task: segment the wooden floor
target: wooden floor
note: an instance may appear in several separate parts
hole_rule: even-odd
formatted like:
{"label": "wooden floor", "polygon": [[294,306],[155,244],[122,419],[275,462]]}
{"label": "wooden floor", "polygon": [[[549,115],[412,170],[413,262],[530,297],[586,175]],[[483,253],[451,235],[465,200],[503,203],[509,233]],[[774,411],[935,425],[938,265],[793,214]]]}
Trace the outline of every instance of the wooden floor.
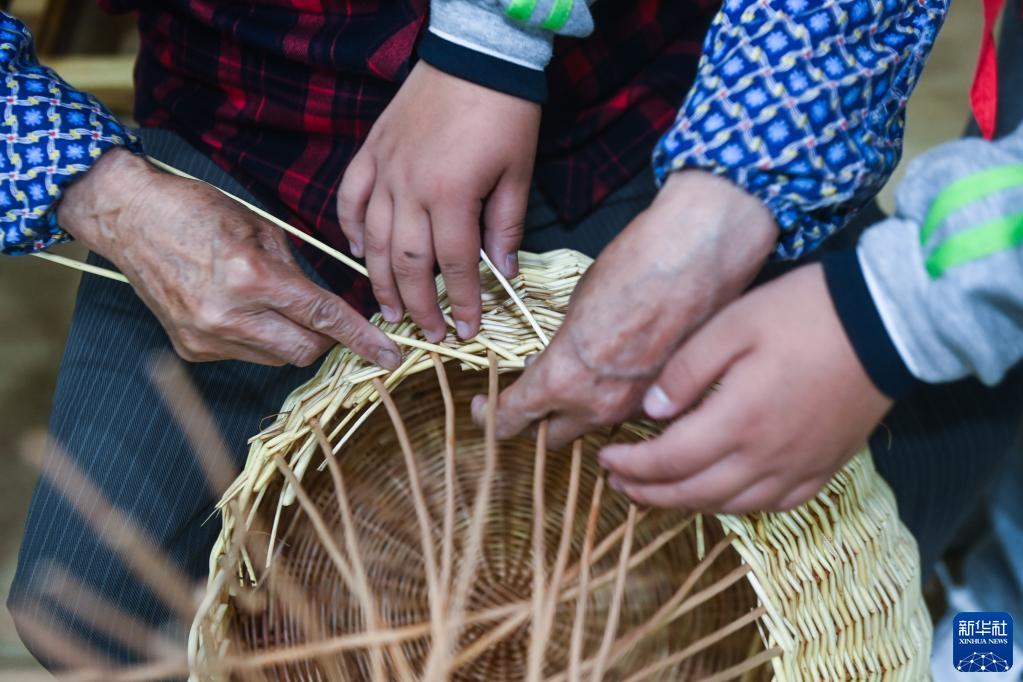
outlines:
{"label": "wooden floor", "polygon": [[[5,475],[0,478],[0,601],[4,600],[13,569],[33,476],[17,459],[18,445],[27,433],[44,428],[78,276],[57,266],[29,258],[1,259],[0,266],[0,442],[6,446],[2,453]],[[968,112],[967,93],[979,36],[981,2],[954,2],[950,18],[910,107],[905,158],[909,158],[936,144],[960,135]],[[0,672],[33,664],[16,639],[5,610],[0,610]],[[15,0],[15,8],[37,6],[40,0]],[[890,210],[890,185],[882,197]]]}

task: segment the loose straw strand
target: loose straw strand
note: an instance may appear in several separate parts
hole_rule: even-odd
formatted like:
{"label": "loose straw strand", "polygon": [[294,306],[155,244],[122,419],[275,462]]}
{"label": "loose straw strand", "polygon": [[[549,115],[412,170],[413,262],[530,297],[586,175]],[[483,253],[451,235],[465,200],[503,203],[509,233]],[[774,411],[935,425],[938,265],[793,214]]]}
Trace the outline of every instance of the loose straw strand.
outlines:
{"label": "loose straw strand", "polygon": [[548,422],[546,419],[541,421],[538,428],[534,461],[533,492],[532,559],[533,568],[532,593],[532,623],[531,634],[527,657],[527,672],[526,681],[531,682],[539,682],[541,677],[544,648],[543,635],[541,625],[544,617],[545,599],[545,520],[544,482],[546,466]]}
{"label": "loose straw strand", "polygon": [[443,362],[438,354],[431,352],[431,358],[434,364],[445,410],[444,471],[445,491],[441,572],[441,584],[446,596],[450,588],[451,571],[453,562],[455,502],[455,410],[453,397]]}
{"label": "loose straw strand", "polygon": [[637,507],[633,504],[629,504],[628,516],[621,548],[612,601],[604,632],[604,638],[598,654],[591,678],[592,682],[602,682],[611,650],[614,643],[619,620],[624,593],[626,570],[630,553],[636,521]]}
{"label": "loose straw strand", "polygon": [[[538,640],[546,644],[550,635],[556,610],[560,601],[561,585],[566,567],[575,525],[575,516],[581,471],[582,440],[576,440],[573,444],[569,482],[562,520],[562,531],[549,588],[543,596],[544,600],[540,622],[534,624],[534,630],[539,632]],[[537,668],[537,680],[541,677]]]}
{"label": "loose straw strand", "polygon": [[109,279],[127,284],[130,281],[122,274],[113,270],[96,266],[90,264],[47,252],[33,252],[32,256],[87,273],[103,277]]}
{"label": "loose straw strand", "polygon": [[[445,642],[456,641],[463,625],[465,607],[473,580],[476,574],[490,502],[498,455],[496,432],[496,406],[498,393],[497,356],[493,351],[488,351],[489,370],[488,377],[488,395],[484,433],[485,449],[484,468],[477,487],[472,516],[464,545],[463,557],[453,597],[450,617],[447,623],[448,631]],[[452,652],[448,649],[441,653],[445,670],[449,664]]]}
{"label": "loose straw strand", "polygon": [[415,457],[405,424],[391,396],[380,379],[374,379],[373,384],[390,417],[403,454],[409,479],[413,503],[418,523],[430,604],[431,620],[435,623],[434,642],[442,640],[443,607],[441,601],[441,589],[439,585],[435,549],[431,532],[432,522],[423,493],[423,489]]}
{"label": "loose straw strand", "polygon": [[[376,608],[374,596],[366,574],[356,530],[341,471],[327,438],[318,420],[314,417],[309,420],[309,424],[315,435],[321,451],[331,475],[341,516],[345,539],[346,548],[349,554],[354,577],[358,585],[358,595],[365,619],[367,634],[375,634],[379,628],[379,618]],[[384,663],[379,647],[374,646],[368,650],[371,661],[371,675],[373,682],[385,681]],[[400,647],[394,647],[400,655]]]}
{"label": "loose straw strand", "polygon": [[579,682],[581,678],[581,666],[584,630],[583,626],[585,619],[587,600],[589,595],[588,584],[591,570],[592,552],[597,523],[600,513],[604,484],[604,476],[597,476],[591,496],[591,503],[580,561],[580,575],[579,590],[576,603],[575,620],[571,637],[569,673],[568,678],[571,682]]}

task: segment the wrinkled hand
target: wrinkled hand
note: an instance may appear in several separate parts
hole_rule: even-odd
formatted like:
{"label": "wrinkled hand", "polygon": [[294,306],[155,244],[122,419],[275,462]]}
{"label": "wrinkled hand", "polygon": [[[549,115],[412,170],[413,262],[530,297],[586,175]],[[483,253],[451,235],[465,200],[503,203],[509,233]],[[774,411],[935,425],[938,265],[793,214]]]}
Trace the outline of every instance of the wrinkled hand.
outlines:
{"label": "wrinkled hand", "polygon": [[680,414],[698,400],[720,377],[720,385],[695,409],[681,416],[658,438],[641,444],[607,446],[600,454],[601,462],[611,473],[610,484],[640,503],[662,507],[683,507],[710,512],[742,513],[790,509],[813,497],[865,442],[892,402],[871,383],[850,344],[833,308],[820,265],[805,266],[749,293],[714,317],[677,350],[643,400],[647,415],[661,420]]}
{"label": "wrinkled hand", "polygon": [[366,359],[394,369],[400,362],[400,352],[396,345],[339,297],[317,286],[304,275],[292,257],[283,232],[206,184],[165,174],[125,150],[108,151],[86,175],[69,188],[59,206],[59,222],[83,244],[114,263],[161,322],[178,354],[188,362],[235,359],[270,365],[309,365],[336,343],[342,343]]}
{"label": "wrinkled hand", "polygon": [[[762,266],[777,236],[773,217],[760,201],[729,182],[701,171],[683,171],[669,178],[653,203],[624,230],[590,268],[574,293],[566,320],[551,344],[500,397],[497,415],[499,438],[514,435],[542,418],[549,418],[548,437],[553,448],[597,427],[620,422],[637,411],[643,395],[679,343],[715,311],[740,294]],[[482,419],[486,399],[478,396],[472,404],[477,421]]]}
{"label": "wrinkled hand", "polygon": [[341,226],[355,255],[365,257],[374,291],[385,320],[396,323],[407,310],[431,342],[443,339],[447,328],[437,303],[433,264],[441,267],[458,336],[469,339],[479,331],[481,300],[479,275],[480,219],[483,215],[485,252],[506,277],[517,275],[517,250],[521,241],[540,120],[540,105],[458,79],[420,61],[377,122],[344,175],[337,198]]}

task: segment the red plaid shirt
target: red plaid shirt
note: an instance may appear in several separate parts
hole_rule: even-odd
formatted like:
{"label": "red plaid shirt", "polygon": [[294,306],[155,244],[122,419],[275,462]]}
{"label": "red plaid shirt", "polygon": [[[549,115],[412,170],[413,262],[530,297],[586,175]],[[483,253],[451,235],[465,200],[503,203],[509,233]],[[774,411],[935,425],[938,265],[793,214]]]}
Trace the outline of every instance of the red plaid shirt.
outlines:
{"label": "red plaid shirt", "polygon": [[[227,170],[278,213],[340,249],[348,248],[336,216],[335,193],[345,168],[412,67],[417,38],[426,30],[426,0],[265,0],[246,2],[203,0],[99,0],[107,12],[137,11],[142,43],[136,69],[136,117],[142,126],[166,128],[177,132]],[[550,97],[545,107],[535,175],[539,187],[565,220],[575,221],[646,166],[658,137],[669,128],[693,79],[706,30],[719,3],[714,0],[602,0],[593,5],[595,32],[586,39],[559,39],[548,73]],[[309,253],[314,265],[350,302],[366,310],[374,306],[367,282],[325,262],[320,253]]]}

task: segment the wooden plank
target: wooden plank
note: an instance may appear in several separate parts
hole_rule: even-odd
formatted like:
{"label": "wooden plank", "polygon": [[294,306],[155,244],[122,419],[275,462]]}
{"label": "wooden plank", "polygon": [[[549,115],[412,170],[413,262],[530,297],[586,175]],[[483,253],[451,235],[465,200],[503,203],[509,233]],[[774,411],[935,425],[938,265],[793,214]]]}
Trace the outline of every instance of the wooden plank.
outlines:
{"label": "wooden plank", "polygon": [[54,69],[59,75],[76,88],[92,93],[116,113],[120,115],[130,114],[132,110],[133,94],[133,72],[135,55],[76,55],[65,57],[51,57],[45,60],[46,65]]}

